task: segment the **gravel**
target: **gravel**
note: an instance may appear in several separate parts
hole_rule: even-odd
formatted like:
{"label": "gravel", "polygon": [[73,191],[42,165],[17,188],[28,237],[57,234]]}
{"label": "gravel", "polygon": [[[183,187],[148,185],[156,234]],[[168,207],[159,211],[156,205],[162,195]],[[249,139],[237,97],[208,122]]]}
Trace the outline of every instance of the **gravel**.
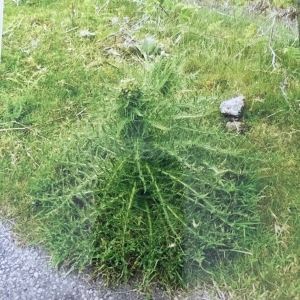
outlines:
{"label": "gravel", "polygon": [[[150,299],[148,295],[127,287],[122,286],[115,289],[109,289],[100,281],[90,281],[87,274],[83,275],[69,274],[65,270],[59,271],[51,266],[50,259],[45,252],[38,245],[22,247],[18,246],[12,230],[13,223],[7,222],[3,223],[0,219],[0,300],[105,300],[119,300],[123,299],[134,300]],[[212,300],[206,292],[194,292],[191,296],[180,294],[170,296],[161,290],[156,289],[151,299],[156,300],[172,299],[177,300]]]}

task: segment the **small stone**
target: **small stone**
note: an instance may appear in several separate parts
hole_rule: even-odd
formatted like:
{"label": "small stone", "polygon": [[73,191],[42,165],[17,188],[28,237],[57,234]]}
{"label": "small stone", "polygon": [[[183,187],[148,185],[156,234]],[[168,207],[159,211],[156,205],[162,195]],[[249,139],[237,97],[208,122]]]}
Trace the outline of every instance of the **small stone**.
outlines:
{"label": "small stone", "polygon": [[245,131],[246,127],[244,123],[239,121],[231,121],[226,123],[226,128],[227,130],[232,132],[243,133]]}
{"label": "small stone", "polygon": [[238,118],[241,116],[245,103],[245,99],[243,95],[241,95],[239,96],[222,102],[220,106],[220,109],[222,114],[232,116]]}

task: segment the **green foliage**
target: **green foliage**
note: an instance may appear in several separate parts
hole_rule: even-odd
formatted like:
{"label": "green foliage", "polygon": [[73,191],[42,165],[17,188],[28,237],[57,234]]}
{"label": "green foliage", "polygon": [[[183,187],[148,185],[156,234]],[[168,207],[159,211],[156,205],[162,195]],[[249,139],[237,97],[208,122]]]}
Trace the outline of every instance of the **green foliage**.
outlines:
{"label": "green foliage", "polygon": [[[115,122],[123,125],[120,132],[120,142],[109,151],[114,152],[114,157],[106,164],[105,177],[99,184],[97,192],[97,202],[96,206],[97,218],[94,230],[95,263],[100,270],[104,270],[114,278],[128,279],[128,277],[142,271],[144,282],[148,284],[155,278],[163,274],[160,279],[169,282],[179,283],[181,279],[182,252],[181,247],[181,239],[182,235],[181,224],[169,210],[178,214],[182,219],[183,204],[180,196],[182,187],[177,183],[169,179],[163,172],[168,171],[178,176],[181,172],[179,163],[176,158],[172,157],[154,145],[155,134],[151,132],[145,116],[149,113],[149,104],[143,98],[144,94],[134,80],[124,80],[121,85],[121,90],[117,100],[118,109]],[[172,249],[168,246],[175,241],[178,245],[176,249]],[[170,264],[171,259],[175,259],[176,264]],[[164,272],[168,268],[173,272]]]}
{"label": "green foliage", "polygon": [[286,60],[292,67],[293,64],[296,68],[297,64],[299,64],[300,60],[300,55],[299,48],[293,47],[287,47],[283,49],[283,53],[284,57]]}
{"label": "green foliage", "polygon": [[[170,287],[201,283],[209,284],[213,281],[216,287],[241,299],[247,294],[254,299],[291,299],[296,296],[299,279],[291,274],[299,273],[299,195],[299,54],[295,45],[294,33],[279,23],[273,28],[272,20],[244,15],[240,9],[230,16],[202,7],[197,8],[179,1],[96,1],[86,0],[58,2],[48,1],[24,2],[19,6],[7,3],[5,30],[13,30],[13,35],[4,35],[0,79],[0,118],[1,122],[0,161],[1,211],[18,217],[19,228],[31,243],[40,242],[49,250],[55,264],[81,270],[92,265],[95,276],[99,274],[112,283],[138,278],[141,286],[148,287],[155,281]],[[246,95],[246,107],[243,118],[250,130],[241,135],[225,131],[226,120],[219,113],[219,102],[240,93]],[[96,35],[82,36],[84,29]]]}
{"label": "green foliage", "polygon": [[[74,245],[84,234],[89,236],[90,246],[88,259],[93,263],[96,273],[103,272],[111,282],[128,280],[137,274],[142,274],[144,286],[157,279],[166,284],[182,285],[184,276],[188,278],[193,270],[212,268],[215,262],[226,254],[226,259],[233,258],[235,252],[247,250],[255,233],[258,220],[257,207],[258,195],[252,175],[237,170],[243,165],[243,155],[218,152],[213,156],[208,149],[201,149],[202,141],[205,136],[192,124],[187,125],[184,114],[175,122],[175,112],[180,113],[179,103],[170,109],[170,105],[162,105],[178,91],[174,86],[176,81],[175,68],[178,64],[165,62],[167,59],[160,59],[153,66],[151,71],[144,74],[146,82],[152,82],[152,86],[145,86],[136,79],[122,80],[114,107],[113,119],[107,124],[103,124],[103,133],[96,137],[88,126],[87,131],[76,137],[76,143],[67,145],[60,149],[44,171],[32,180],[31,187],[34,214],[47,222],[43,216],[49,216],[49,223],[54,216],[64,231],[58,228],[52,233],[47,232],[47,240],[54,244],[58,255],[58,262],[68,259],[65,247],[68,243],[72,243],[72,251],[68,255],[75,257],[79,247],[86,248],[87,244]],[[62,245],[53,241],[55,231],[55,239],[62,240],[64,234],[71,235],[70,230],[76,232],[77,238],[71,241],[67,238]],[[151,119],[158,110],[164,117],[160,126]],[[86,260],[79,261],[75,263],[81,266]],[[163,132],[168,124],[167,135]],[[189,140],[195,141],[190,145]]]}
{"label": "green foliage", "polygon": [[57,0],[19,0],[19,2],[17,3],[31,6],[42,5],[49,5],[55,3],[57,3]]}

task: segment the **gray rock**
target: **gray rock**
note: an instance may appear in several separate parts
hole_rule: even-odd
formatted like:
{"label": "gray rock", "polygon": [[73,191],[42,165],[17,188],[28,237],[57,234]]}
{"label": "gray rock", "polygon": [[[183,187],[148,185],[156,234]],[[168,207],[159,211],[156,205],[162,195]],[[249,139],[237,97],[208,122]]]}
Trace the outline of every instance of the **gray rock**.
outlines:
{"label": "gray rock", "polygon": [[242,113],[245,103],[245,99],[243,95],[241,95],[239,96],[222,102],[220,106],[221,113],[225,115],[232,116],[238,118],[242,115]]}
{"label": "gray rock", "polygon": [[226,123],[226,129],[229,131],[234,132],[241,133],[245,132],[246,128],[246,126],[243,122],[232,120],[234,121],[230,121]]}

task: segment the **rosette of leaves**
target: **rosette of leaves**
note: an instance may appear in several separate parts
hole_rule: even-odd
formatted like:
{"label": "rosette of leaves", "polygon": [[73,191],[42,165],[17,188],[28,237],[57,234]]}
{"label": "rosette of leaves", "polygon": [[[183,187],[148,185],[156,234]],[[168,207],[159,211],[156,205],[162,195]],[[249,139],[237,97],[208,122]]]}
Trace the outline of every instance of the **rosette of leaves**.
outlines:
{"label": "rosette of leaves", "polygon": [[[109,278],[126,280],[136,273],[143,273],[143,282],[147,284],[155,279],[162,278],[168,282],[178,283],[181,279],[183,260],[182,242],[183,230],[181,223],[183,218],[182,195],[182,184],[174,180],[167,174],[172,174],[175,178],[180,178],[182,171],[181,164],[177,158],[155,144],[156,135],[147,118],[153,107],[145,96],[135,80],[121,81],[120,93],[118,99],[117,120],[121,128],[119,132],[119,144],[115,151],[116,155],[105,164],[107,177],[100,183],[97,194],[98,201],[96,209],[98,217],[95,226],[94,246],[96,250],[94,259],[97,269],[104,270]],[[174,260],[174,264],[169,263]]]}

